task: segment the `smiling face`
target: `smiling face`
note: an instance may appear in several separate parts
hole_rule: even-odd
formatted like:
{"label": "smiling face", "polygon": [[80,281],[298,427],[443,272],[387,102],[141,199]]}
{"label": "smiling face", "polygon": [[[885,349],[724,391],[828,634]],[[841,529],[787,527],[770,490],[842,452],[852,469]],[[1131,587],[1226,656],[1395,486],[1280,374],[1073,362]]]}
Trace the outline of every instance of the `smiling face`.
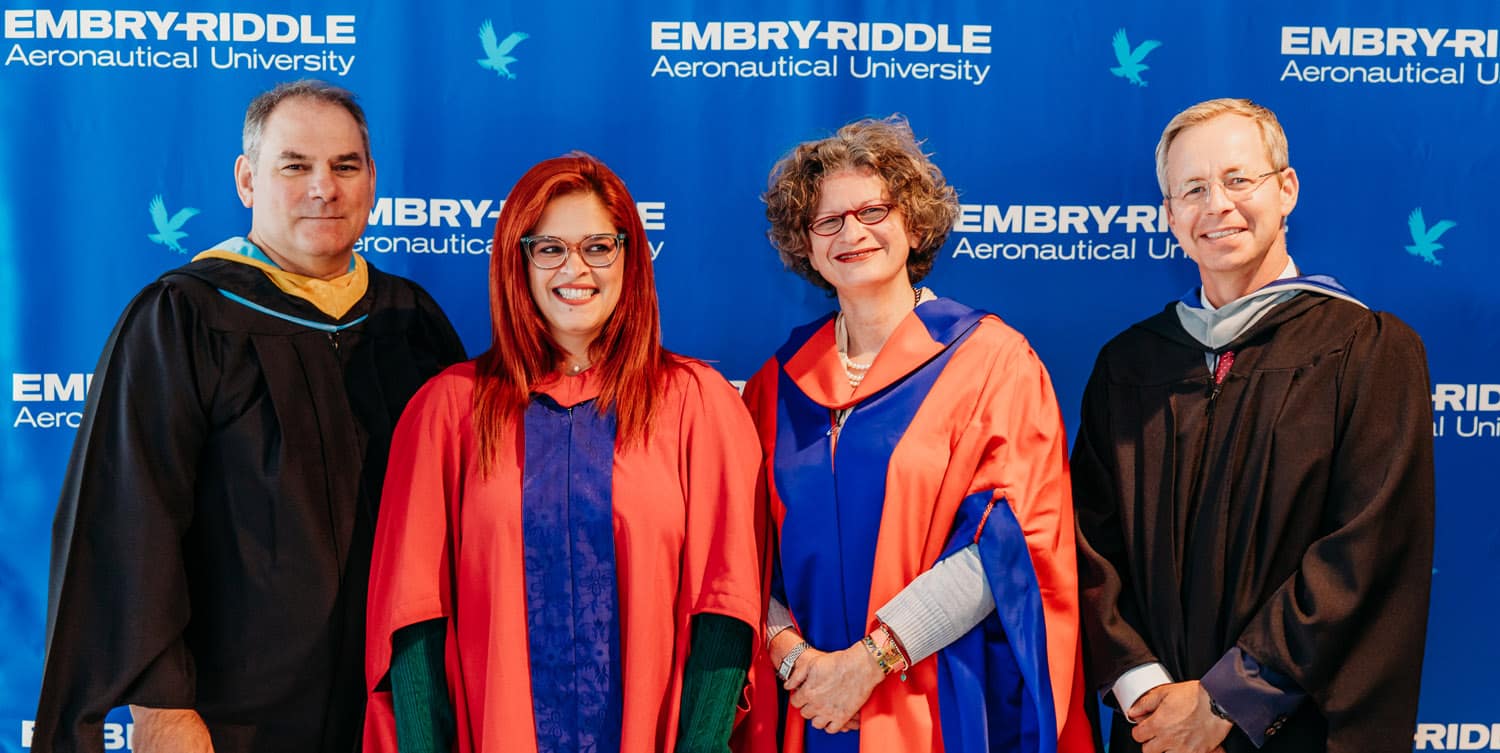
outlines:
{"label": "smiling face", "polygon": [[248,238],[286,271],[325,279],[347,273],[353,246],[364,230],[374,198],[375,167],[368,159],[361,130],[351,114],[340,105],[307,98],[294,98],[283,101],[266,118],[256,159],[241,154],[235,165],[237,190],[244,205],[252,209],[252,227]]}
{"label": "smiling face", "polygon": [[[905,225],[905,218],[898,205],[883,220],[871,225],[862,224],[853,214],[845,216],[842,228],[832,236],[822,236],[809,232],[809,263],[843,298],[850,295],[877,294],[892,287],[911,288],[906,268],[911,245]],[[883,179],[872,170],[842,170],[823,178],[813,216],[813,220],[879,204],[893,204]]]}
{"label": "smiling face", "polygon": [[[1209,301],[1218,307],[1275,280],[1288,261],[1283,224],[1297,202],[1298,182],[1295,171],[1287,167],[1239,199],[1230,199],[1220,182],[1255,177],[1274,170],[1257,123],[1241,115],[1223,115],[1182,130],[1172,142],[1166,156],[1166,186],[1172,197],[1166,200],[1169,226],[1186,253],[1197,263]],[[1180,199],[1185,187],[1199,181],[1206,183],[1208,195],[1203,203],[1197,205]]]}
{"label": "smiling face", "polygon": [[[588,266],[577,252],[570,250],[563,264],[555,269],[540,269],[527,260],[530,291],[553,339],[567,352],[578,358],[584,357],[589,346],[604,328],[620,299],[624,273],[624,256],[635,251],[628,247],[620,250],[611,265],[598,268]],[[603,202],[594,193],[572,193],[554,197],[547,205],[536,225],[528,235],[557,237],[568,243],[575,244],[588,235],[620,233]]]}

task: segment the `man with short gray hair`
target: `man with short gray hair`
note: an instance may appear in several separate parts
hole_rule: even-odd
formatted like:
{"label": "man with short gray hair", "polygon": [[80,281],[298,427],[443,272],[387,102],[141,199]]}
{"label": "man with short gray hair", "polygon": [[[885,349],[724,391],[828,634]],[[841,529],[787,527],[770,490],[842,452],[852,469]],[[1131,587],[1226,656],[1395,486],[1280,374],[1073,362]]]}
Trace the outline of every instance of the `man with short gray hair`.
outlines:
{"label": "man with short gray hair", "polygon": [[1079,539],[1085,659],[1093,687],[1108,694],[1123,715],[1111,729],[1111,751],[1192,753],[1264,751],[1387,753],[1411,751],[1420,680],[1432,557],[1434,491],[1430,396],[1423,345],[1415,333],[1392,314],[1372,311],[1329,276],[1303,274],[1287,252],[1286,223],[1301,188],[1281,125],[1269,110],[1244,100],[1220,99],[1194,105],[1168,123],[1157,150],[1157,169],[1170,229],[1199,269],[1202,286],[1114,338],[1100,353],[1087,387],[1071,466]]}
{"label": "man with short gray hair", "polygon": [[380,272],[353,251],[374,200],[375,169],[363,113],[349,92],[319,81],[297,81],[260,94],[246,112],[242,154],[235,163],[236,190],[252,215],[249,234],[224,241],[149,285],[130,303],[104,347],[72,454],[55,520],[45,666],[32,750],[44,753],[101,750],[104,715],[113,707],[129,704],[135,717],[134,750],[144,752],[356,751],[366,697],[362,670],[365,600],[376,512],[393,428],[408,399],[431,375],[464,357],[463,346],[435,302],[416,283]]}

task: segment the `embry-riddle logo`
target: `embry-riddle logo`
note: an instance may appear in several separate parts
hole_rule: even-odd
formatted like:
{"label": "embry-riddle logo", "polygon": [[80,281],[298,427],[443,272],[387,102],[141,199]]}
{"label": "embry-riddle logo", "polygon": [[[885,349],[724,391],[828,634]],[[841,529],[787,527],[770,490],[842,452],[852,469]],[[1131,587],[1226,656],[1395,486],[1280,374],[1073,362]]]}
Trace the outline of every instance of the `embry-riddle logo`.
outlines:
{"label": "embry-riddle logo", "polygon": [[1110,69],[1112,74],[1140,87],[1146,87],[1147,83],[1139,76],[1150,67],[1142,62],[1147,55],[1162,44],[1156,40],[1146,40],[1132,50],[1125,31],[1122,27],[1115,34],[1112,40],[1114,54],[1119,65]]}
{"label": "embry-riddle logo", "polygon": [[498,42],[491,20],[486,19],[479,29],[478,35],[481,41],[486,57],[477,60],[479,65],[509,79],[514,79],[515,75],[510,72],[508,66],[517,59],[508,55],[512,49],[521,42],[529,38],[529,35],[523,32],[514,32],[508,35],[503,42]]}
{"label": "embry-riddle logo", "polygon": [[153,224],[157,232],[147,236],[149,240],[164,245],[180,254],[187,253],[182,245],[178,242],[189,235],[180,229],[187,221],[201,211],[190,207],[183,208],[169,219],[162,195],[157,194],[150,202],[149,209]]}
{"label": "embry-riddle logo", "polygon": [[1408,223],[1413,245],[1405,246],[1408,252],[1435,266],[1441,266],[1442,261],[1434,256],[1435,252],[1444,248],[1443,244],[1436,242],[1444,233],[1456,226],[1455,222],[1447,220],[1439,221],[1428,229],[1421,207],[1413,210],[1409,216]]}

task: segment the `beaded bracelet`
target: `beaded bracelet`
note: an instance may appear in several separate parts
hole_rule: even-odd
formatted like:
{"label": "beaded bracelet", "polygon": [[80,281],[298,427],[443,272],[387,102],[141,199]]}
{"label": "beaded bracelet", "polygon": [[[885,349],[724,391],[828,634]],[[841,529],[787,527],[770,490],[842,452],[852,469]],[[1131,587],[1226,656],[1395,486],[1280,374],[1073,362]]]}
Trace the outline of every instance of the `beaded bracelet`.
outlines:
{"label": "beaded bracelet", "polygon": [[866,648],[871,654],[876,661],[883,675],[888,675],[893,671],[894,667],[888,663],[885,655],[876,645],[871,635],[867,635],[862,638],[862,642]]}
{"label": "beaded bracelet", "polygon": [[897,634],[891,629],[889,625],[882,620],[879,623],[879,627],[885,631],[887,637],[896,650],[905,669],[909,669],[912,664],[909,657],[909,653]]}
{"label": "beaded bracelet", "polygon": [[887,628],[886,633],[887,639],[884,647],[879,647],[875,642],[872,634],[864,636],[862,642],[875,659],[884,676],[900,668],[901,672],[900,677],[902,681],[906,681],[906,669],[909,668],[909,663],[897,647],[892,633]]}

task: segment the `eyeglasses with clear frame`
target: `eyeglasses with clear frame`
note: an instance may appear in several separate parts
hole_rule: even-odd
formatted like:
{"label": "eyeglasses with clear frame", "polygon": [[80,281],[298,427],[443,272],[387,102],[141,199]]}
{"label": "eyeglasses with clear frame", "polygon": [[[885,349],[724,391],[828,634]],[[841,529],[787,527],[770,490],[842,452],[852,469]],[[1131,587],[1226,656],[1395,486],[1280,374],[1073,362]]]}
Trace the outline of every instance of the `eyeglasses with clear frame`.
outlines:
{"label": "eyeglasses with clear frame", "polygon": [[1216,183],[1222,188],[1225,195],[1230,201],[1239,201],[1247,198],[1253,194],[1265,183],[1267,178],[1282,172],[1285,168],[1272,170],[1252,177],[1233,173],[1223,178],[1210,181],[1194,180],[1184,183],[1175,194],[1168,195],[1170,199],[1188,206],[1199,207],[1206,205],[1210,199],[1212,185]]}
{"label": "eyeglasses with clear frame", "polygon": [[615,261],[626,240],[626,233],[587,235],[575,244],[554,236],[525,236],[520,239],[521,245],[533,265],[540,269],[547,270],[555,269],[564,265],[570,251],[576,251],[587,266],[598,268],[608,267]]}
{"label": "eyeglasses with clear frame", "polygon": [[841,213],[828,215],[814,219],[808,226],[808,230],[817,235],[826,237],[838,234],[843,229],[847,216],[853,216],[862,224],[868,226],[876,225],[885,220],[896,205],[892,203],[880,203],[849,210]]}

